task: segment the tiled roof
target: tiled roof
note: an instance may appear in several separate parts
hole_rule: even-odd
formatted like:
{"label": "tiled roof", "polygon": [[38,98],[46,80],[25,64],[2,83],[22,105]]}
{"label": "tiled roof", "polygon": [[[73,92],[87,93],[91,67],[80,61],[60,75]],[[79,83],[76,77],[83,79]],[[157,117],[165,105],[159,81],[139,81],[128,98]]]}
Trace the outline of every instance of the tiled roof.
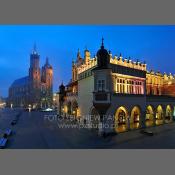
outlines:
{"label": "tiled roof", "polygon": [[11,87],[17,87],[27,85],[29,82],[29,77],[27,77],[29,76],[18,79],[14,81]]}

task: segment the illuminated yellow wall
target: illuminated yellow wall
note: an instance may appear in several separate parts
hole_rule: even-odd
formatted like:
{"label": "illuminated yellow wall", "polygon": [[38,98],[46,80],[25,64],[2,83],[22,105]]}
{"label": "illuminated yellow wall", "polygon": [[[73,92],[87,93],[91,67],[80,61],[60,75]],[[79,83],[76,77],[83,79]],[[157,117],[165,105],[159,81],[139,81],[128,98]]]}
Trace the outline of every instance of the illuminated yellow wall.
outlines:
{"label": "illuminated yellow wall", "polygon": [[143,78],[137,77],[126,75],[119,74],[113,73],[112,76],[113,76],[113,80],[114,92],[118,93],[131,94],[144,94],[145,90],[145,79]]}
{"label": "illuminated yellow wall", "polygon": [[90,76],[86,78],[79,81],[78,82],[78,90],[79,88],[78,95],[78,99],[79,113],[81,116],[85,116],[89,115],[90,111],[91,107],[92,109],[93,103],[93,99],[94,83],[94,76]]}

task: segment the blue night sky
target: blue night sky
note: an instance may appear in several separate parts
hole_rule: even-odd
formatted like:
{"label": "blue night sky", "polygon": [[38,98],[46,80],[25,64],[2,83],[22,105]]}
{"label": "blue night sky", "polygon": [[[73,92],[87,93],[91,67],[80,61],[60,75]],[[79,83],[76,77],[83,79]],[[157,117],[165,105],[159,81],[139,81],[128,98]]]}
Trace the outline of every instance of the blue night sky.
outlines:
{"label": "blue night sky", "polygon": [[153,69],[157,71],[170,73],[169,72],[175,73],[175,26],[97,26],[91,26],[87,25],[81,26],[62,25],[52,26],[20,26],[6,26],[0,26],[0,96],[8,97],[8,88],[14,80],[28,75],[29,61],[29,57],[35,41],[37,45],[37,50],[41,57],[40,66],[44,64],[46,56],[48,56],[54,69],[54,90],[56,92],[62,80],[66,83],[71,79],[71,60],[76,58],[78,48],[80,49],[82,57],[84,54],[84,49],[87,47],[90,51],[92,56],[95,55],[101,44],[101,38],[104,37],[105,48],[112,51],[113,56],[122,53],[122,56],[128,58],[129,56],[134,60],[146,61],[148,65],[148,69]]}

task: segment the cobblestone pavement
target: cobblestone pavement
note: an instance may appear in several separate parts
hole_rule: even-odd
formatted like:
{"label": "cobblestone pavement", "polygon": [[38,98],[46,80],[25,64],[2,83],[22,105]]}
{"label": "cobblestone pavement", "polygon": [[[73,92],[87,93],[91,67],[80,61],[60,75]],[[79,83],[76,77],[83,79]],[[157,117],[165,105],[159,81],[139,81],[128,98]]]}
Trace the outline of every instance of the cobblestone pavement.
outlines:
{"label": "cobblestone pavement", "polygon": [[[100,137],[96,132],[88,129],[70,128],[59,128],[57,124],[66,123],[62,121],[58,121],[54,118],[48,120],[48,113],[38,112],[29,112],[18,109],[13,110],[9,109],[0,110],[0,135],[6,128],[10,128],[13,130],[13,134],[9,138],[7,146],[8,149],[164,149],[164,148],[168,149],[175,148],[175,123],[168,124],[150,128],[149,130],[153,131],[154,136],[149,136],[141,134],[140,130],[136,130],[119,134],[114,136],[109,136],[105,138]],[[11,121],[15,118],[17,114],[20,114],[19,119],[16,125],[11,126]]]}

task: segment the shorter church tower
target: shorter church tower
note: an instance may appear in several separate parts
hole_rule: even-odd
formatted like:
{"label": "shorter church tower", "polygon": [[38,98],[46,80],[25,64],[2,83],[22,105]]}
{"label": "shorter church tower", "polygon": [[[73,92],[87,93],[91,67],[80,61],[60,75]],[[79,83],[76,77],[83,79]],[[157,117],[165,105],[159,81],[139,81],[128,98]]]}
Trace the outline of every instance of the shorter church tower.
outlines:
{"label": "shorter church tower", "polygon": [[46,58],[46,62],[44,66],[42,68],[42,75],[41,79],[42,85],[42,90],[41,94],[42,98],[42,108],[43,106],[46,107],[51,107],[53,102],[53,69],[51,65],[49,64],[49,60],[50,59]]}

